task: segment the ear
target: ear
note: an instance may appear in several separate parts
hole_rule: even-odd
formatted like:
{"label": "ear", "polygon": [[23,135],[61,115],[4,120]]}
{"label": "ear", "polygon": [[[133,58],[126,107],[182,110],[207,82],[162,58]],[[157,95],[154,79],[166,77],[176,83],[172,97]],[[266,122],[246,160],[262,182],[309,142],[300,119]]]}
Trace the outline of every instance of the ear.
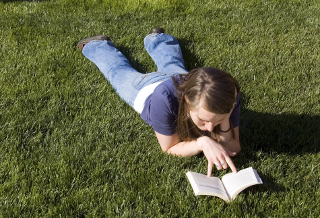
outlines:
{"label": "ear", "polygon": [[184,98],[187,103],[190,104],[190,102],[186,95],[185,94]]}

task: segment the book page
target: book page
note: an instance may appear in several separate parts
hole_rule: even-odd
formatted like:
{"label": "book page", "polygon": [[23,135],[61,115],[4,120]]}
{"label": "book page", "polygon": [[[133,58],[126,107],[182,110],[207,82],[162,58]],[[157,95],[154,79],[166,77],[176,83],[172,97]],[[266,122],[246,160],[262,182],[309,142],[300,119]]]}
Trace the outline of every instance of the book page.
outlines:
{"label": "book page", "polygon": [[190,182],[196,195],[211,195],[219,197],[227,201],[229,200],[229,198],[227,194],[223,185],[222,184],[220,179],[216,177],[208,177],[205,175],[193,172],[188,172],[187,175]]}
{"label": "book page", "polygon": [[234,199],[241,191],[250,186],[263,183],[260,177],[256,171],[251,167],[242,170],[235,174],[233,173],[228,174],[222,177],[222,182],[226,190],[231,198]]}

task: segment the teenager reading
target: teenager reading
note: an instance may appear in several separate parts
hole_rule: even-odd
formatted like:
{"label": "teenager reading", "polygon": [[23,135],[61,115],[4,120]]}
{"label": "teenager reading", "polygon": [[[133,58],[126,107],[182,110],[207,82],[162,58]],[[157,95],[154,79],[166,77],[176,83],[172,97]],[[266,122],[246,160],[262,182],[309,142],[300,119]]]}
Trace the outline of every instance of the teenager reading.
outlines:
{"label": "teenager reading", "polygon": [[214,164],[218,170],[225,169],[229,166],[233,172],[237,172],[236,168],[230,157],[235,155],[240,151],[239,134],[240,99],[238,82],[228,73],[216,68],[206,67],[196,69],[186,72],[180,47],[176,38],[164,32],[163,28],[154,28],[144,39],[145,48],[157,65],[157,72],[143,74],[135,70],[124,55],[118,50],[108,36],[100,35],[86,38],[78,42],[78,46],[86,57],[94,63],[109,81],[121,98],[136,110],[144,121],[153,128],[162,150],[170,154],[182,156],[191,156],[203,152],[208,161],[208,168],[207,175],[211,176],[212,168]]}

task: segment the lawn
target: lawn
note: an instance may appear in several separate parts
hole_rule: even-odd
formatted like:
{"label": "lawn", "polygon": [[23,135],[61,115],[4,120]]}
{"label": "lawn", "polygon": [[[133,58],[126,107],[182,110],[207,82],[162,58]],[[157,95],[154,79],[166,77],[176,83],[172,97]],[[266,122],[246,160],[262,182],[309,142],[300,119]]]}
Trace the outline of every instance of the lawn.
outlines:
{"label": "lawn", "polygon": [[[240,1],[230,0],[58,0],[28,1],[0,0],[0,217],[320,217],[320,169],[320,20],[320,2],[315,0],[246,0]],[[195,196],[186,176],[187,171],[207,173],[207,161],[203,155],[185,158],[168,155],[162,152],[153,131],[130,106],[122,101],[93,63],[86,59],[76,47],[78,41],[86,37],[101,34],[107,34],[138,71],[145,73],[155,71],[156,67],[144,49],[143,39],[153,27],[162,27],[179,40],[183,53],[187,70],[203,66],[217,67],[231,73],[240,83],[242,97],[240,126],[241,154],[232,158],[238,170],[253,166],[258,172],[265,184],[245,189],[231,204],[215,197]],[[220,177],[231,170],[218,171],[214,168],[213,175]]]}

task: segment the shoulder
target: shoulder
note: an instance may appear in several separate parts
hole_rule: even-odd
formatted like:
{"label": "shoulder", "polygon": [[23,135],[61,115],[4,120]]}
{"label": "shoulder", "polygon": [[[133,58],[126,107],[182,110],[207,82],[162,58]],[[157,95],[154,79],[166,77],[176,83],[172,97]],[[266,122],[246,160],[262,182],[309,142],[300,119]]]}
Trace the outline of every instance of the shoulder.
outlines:
{"label": "shoulder", "polygon": [[238,127],[240,123],[239,117],[240,119],[240,112],[241,96],[239,92],[236,97],[236,100],[235,105],[230,117],[233,127]]}
{"label": "shoulder", "polygon": [[240,106],[241,102],[241,95],[238,91],[236,98],[235,104],[235,108]]}
{"label": "shoulder", "polygon": [[161,104],[165,103],[166,104],[170,104],[174,103],[175,99],[176,101],[177,99],[176,89],[172,80],[173,79],[168,79],[156,87],[152,95],[152,99],[153,103],[157,104]]}
{"label": "shoulder", "polygon": [[165,135],[173,135],[176,131],[176,120],[178,111],[179,103],[175,93],[175,88],[171,79],[161,83],[159,86],[157,86],[153,93],[150,97],[151,97],[149,102],[148,111],[143,111],[148,113],[149,124],[152,125],[154,130],[159,133]]}

